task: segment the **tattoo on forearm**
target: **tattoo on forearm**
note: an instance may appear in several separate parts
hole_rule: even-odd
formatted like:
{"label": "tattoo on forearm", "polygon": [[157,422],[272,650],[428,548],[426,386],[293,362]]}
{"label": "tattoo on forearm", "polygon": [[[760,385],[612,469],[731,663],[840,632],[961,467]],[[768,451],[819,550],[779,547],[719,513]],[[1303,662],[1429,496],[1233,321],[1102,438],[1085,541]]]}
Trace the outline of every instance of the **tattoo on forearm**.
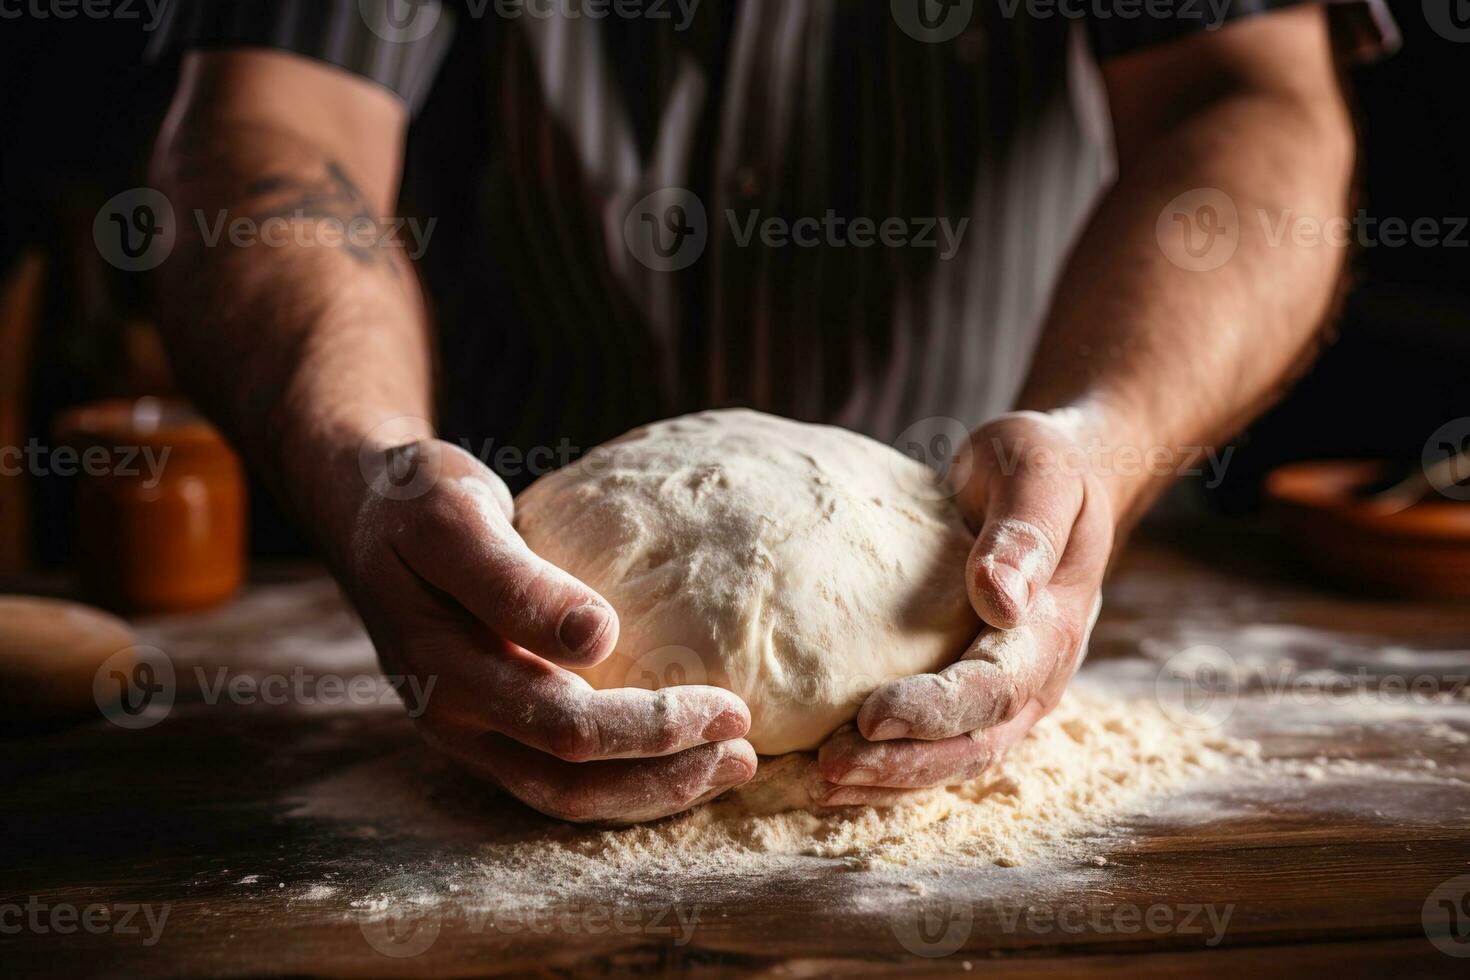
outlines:
{"label": "tattoo on forearm", "polygon": [[386,225],[374,214],[365,197],[338,162],[328,160],[323,177],[312,177],[296,174],[273,174],[252,182],[244,189],[253,209],[249,217],[259,228],[271,219],[331,226],[334,233],[329,237],[317,235],[317,243],[340,248],[361,265],[384,264],[395,276],[398,270],[387,249],[397,244],[393,225]]}

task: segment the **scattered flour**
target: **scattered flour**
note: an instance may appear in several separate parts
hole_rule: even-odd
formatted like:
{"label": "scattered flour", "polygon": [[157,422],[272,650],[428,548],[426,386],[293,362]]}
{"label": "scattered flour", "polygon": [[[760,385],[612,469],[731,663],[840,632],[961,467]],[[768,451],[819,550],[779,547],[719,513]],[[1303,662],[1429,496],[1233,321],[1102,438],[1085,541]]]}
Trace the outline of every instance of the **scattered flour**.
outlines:
{"label": "scattered flour", "polygon": [[763,771],[752,784],[693,811],[650,824],[616,829],[574,826],[546,820],[494,793],[460,798],[443,786],[455,773],[425,774],[420,761],[405,760],[315,786],[292,814],[371,822],[374,833],[472,841],[464,859],[412,887],[469,896],[562,892],[658,878],[740,880],[799,860],[826,859],[856,869],[920,870],[917,866],[1011,867],[1048,859],[1094,862],[1086,839],[1123,818],[1146,810],[1154,798],[1183,788],[1198,778],[1260,759],[1257,743],[1178,726],[1152,701],[1123,701],[1077,687],[1008,757],[977,779],[954,788],[916,792],[911,800],[889,810],[850,806],[817,812],[782,808],[804,798],[803,781],[812,778],[811,756],[793,755],[763,761]]}
{"label": "scattered flour", "polygon": [[[771,813],[770,798],[785,796],[758,783],[694,811],[650,825],[595,832],[559,847],[618,866],[681,863],[739,864],[753,855],[777,854],[836,858],[863,866],[933,862],[1018,865],[1066,848],[1067,843],[1138,807],[1147,799],[1259,753],[1254,743],[1179,727],[1152,704],[1121,703],[1074,692],[998,765],[975,780],[949,789],[926,791],[890,810],[857,807],[815,812],[803,809]],[[770,781],[808,778],[807,761],[800,756],[775,759],[779,771],[766,777]],[[518,844],[521,853],[542,845]]]}

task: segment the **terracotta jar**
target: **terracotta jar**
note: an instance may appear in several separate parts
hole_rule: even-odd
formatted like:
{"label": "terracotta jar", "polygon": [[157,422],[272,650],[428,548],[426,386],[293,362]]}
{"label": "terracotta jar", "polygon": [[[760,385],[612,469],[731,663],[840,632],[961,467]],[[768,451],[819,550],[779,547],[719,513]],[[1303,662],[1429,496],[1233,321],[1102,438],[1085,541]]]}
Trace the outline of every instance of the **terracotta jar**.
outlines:
{"label": "terracotta jar", "polygon": [[80,586],[89,599],[113,609],[130,612],[182,611],[218,604],[232,595],[243,582],[246,550],[246,492],[240,461],[218,432],[182,401],[145,398],[99,402],[70,410],[59,420],[59,434],[79,453],[74,553]]}

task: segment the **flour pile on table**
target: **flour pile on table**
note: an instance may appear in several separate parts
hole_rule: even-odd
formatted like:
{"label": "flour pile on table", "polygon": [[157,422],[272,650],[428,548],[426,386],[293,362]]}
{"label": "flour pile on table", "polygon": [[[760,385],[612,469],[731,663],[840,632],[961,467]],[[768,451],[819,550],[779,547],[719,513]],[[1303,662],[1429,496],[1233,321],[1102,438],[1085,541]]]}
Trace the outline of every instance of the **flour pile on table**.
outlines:
{"label": "flour pile on table", "polygon": [[1014,866],[1051,856],[1080,856],[1085,837],[1131,815],[1146,814],[1153,802],[1199,779],[1260,759],[1258,744],[1178,724],[1153,700],[1119,699],[1077,684],[1059,707],[1001,762],[976,779],[954,788],[916,793],[912,800],[887,811],[865,807],[777,812],[783,800],[800,801],[801,755],[766,761],[785,773],[765,772],[756,785],[679,816],[630,828],[604,829],[557,823],[481,788],[454,770],[425,769],[423,753],[412,752],[352,770],[311,788],[293,815],[357,821],[359,838],[421,837],[465,842],[479,869],[460,867],[466,875],[562,882],[589,881],[622,870],[736,874],[756,871],[776,859],[824,858],[872,869],[934,862]]}
{"label": "flour pile on table", "polygon": [[773,760],[787,770],[686,814],[652,824],[606,831],[586,830],[572,839],[518,844],[506,856],[528,861],[583,857],[616,865],[689,863],[737,865],[771,854],[837,858],[863,866],[941,861],[1017,865],[1061,849],[1084,832],[1101,829],[1117,817],[1146,808],[1148,798],[1259,755],[1257,744],[1175,724],[1156,704],[1117,701],[1075,691],[999,764],[970,782],[947,789],[927,791],[892,809],[841,808],[817,812],[780,806],[785,793],[793,803],[803,797],[799,785],[806,764],[799,755]]}

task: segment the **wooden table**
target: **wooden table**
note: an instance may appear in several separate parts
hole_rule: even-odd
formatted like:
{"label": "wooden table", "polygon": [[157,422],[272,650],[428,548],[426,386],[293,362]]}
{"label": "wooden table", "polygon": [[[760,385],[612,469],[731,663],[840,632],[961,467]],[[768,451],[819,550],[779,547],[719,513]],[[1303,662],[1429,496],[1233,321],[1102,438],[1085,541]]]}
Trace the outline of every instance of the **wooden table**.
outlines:
{"label": "wooden table", "polygon": [[[590,892],[514,922],[401,908],[386,922],[371,898],[406,882],[432,885],[440,868],[473,855],[463,836],[405,827],[378,759],[418,759],[412,728],[395,705],[290,690],[291,671],[371,677],[372,652],[331,586],[317,577],[258,585],[227,611],[141,625],[178,673],[176,703],[156,724],[128,729],[105,721],[7,739],[0,810],[0,959],[8,976],[261,974],[410,975],[684,973],[700,976],[932,975],[1055,976],[1295,975],[1328,968],[1340,975],[1467,976],[1470,960],[1470,608],[1352,599],[1292,584],[1257,533],[1176,534],[1171,546],[1136,545],[1114,580],[1086,670],[1146,687],[1175,652],[1217,646],[1244,667],[1245,682],[1229,690],[1231,731],[1258,739],[1269,757],[1304,760],[1296,775],[1228,789],[1206,785],[1091,842],[1103,865],[953,870],[914,888],[820,859],[798,859],[762,880],[703,880],[695,892],[657,879],[618,897]],[[1310,701],[1324,677],[1355,677],[1342,705]],[[357,790],[331,798],[348,813],[323,812],[323,786],[355,772]],[[1394,697],[1396,676],[1436,695],[1416,702]],[[241,685],[238,696],[206,696],[220,677]],[[263,677],[281,677],[281,691],[250,687]],[[1335,759],[1317,779],[1310,759]],[[515,809],[495,797],[481,805]]]}

